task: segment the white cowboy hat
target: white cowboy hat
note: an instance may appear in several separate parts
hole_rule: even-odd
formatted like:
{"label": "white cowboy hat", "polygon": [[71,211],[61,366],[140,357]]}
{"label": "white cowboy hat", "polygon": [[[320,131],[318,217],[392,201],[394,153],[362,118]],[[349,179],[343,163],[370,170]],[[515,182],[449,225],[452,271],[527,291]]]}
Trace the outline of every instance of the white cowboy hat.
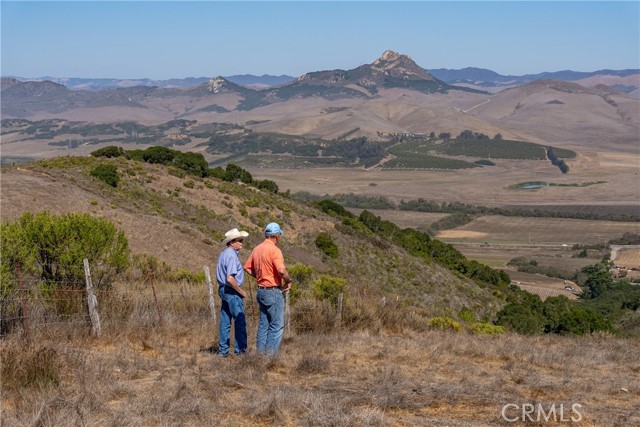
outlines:
{"label": "white cowboy hat", "polygon": [[225,237],[223,241],[222,242],[223,245],[225,245],[229,242],[235,239],[247,237],[249,234],[245,231],[240,231],[236,228],[235,228],[231,230],[230,230],[225,233]]}

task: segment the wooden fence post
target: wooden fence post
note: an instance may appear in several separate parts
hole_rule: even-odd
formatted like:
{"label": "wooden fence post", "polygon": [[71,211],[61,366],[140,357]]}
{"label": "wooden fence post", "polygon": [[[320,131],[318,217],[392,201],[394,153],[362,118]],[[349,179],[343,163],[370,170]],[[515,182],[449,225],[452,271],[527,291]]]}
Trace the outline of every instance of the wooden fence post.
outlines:
{"label": "wooden fence post", "polygon": [[290,308],[290,291],[289,291],[285,293],[285,325],[286,329],[285,333],[289,336],[291,328],[290,321],[291,317]]}
{"label": "wooden fence post", "polygon": [[342,321],[343,301],[343,297],[344,297],[343,293],[338,294],[337,309],[337,314],[335,324],[336,327],[340,327]]}
{"label": "wooden fence post", "polygon": [[163,319],[158,301],[156,292],[155,287],[155,279],[152,268],[151,264],[148,264],[148,273],[147,278],[150,282],[152,290],[156,308],[159,320],[159,324],[161,328],[163,325]]}
{"label": "wooden fence post", "polygon": [[210,272],[208,266],[205,266],[204,269],[205,276],[208,287],[209,293],[209,306],[214,324],[214,326],[217,322],[217,318],[215,306],[215,302],[213,286],[210,275]]}
{"label": "wooden fence post", "polygon": [[92,282],[88,259],[84,258],[83,261],[86,281],[87,295],[88,308],[91,321],[92,325],[92,331],[95,336],[99,337],[101,334],[101,327],[99,315],[97,308],[98,303],[95,295],[94,295]]}
{"label": "wooden fence post", "polygon": [[16,267],[16,275],[18,282],[18,288],[20,293],[21,307],[21,320],[26,342],[29,346],[31,343],[31,337],[29,319],[27,308],[27,297],[26,293],[27,289],[23,285],[20,263]]}

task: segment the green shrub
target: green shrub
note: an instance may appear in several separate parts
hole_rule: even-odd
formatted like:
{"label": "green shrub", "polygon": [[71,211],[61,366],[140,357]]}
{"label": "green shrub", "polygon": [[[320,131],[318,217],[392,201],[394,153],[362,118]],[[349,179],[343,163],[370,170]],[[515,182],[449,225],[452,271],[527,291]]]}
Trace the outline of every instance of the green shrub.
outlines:
{"label": "green shrub", "polygon": [[346,291],[346,280],[342,278],[326,275],[321,275],[312,285],[312,293],[318,300],[326,300],[330,302],[334,308],[337,306],[339,294],[343,294],[343,304],[346,305],[347,294]]}
{"label": "green shrub", "polygon": [[183,183],[183,185],[186,187],[192,189],[195,187],[195,184],[193,180],[188,180]]}
{"label": "green shrub", "polygon": [[208,169],[208,176],[220,179],[224,179],[226,173],[224,169],[221,167],[215,167],[217,168],[212,168]]}
{"label": "green shrub", "polygon": [[166,280],[174,282],[202,283],[206,282],[205,281],[205,273],[202,271],[195,273],[185,268],[181,268],[173,272],[169,272],[166,276]]}
{"label": "green shrub", "polygon": [[311,277],[313,272],[313,268],[311,266],[303,264],[296,264],[288,268],[288,272],[292,279],[294,283],[300,284],[303,288],[308,287],[309,281]]}
{"label": "green shrub", "polygon": [[[530,304],[515,302],[507,303],[497,314],[497,320],[500,325],[507,326],[514,331],[523,334],[530,335],[534,335],[543,333],[546,322],[545,316],[541,313],[541,307],[533,306]],[[541,306],[541,301],[539,305]]]}
{"label": "green shrub", "polygon": [[125,152],[122,147],[112,146],[108,146],[92,152],[90,154],[95,157],[104,157],[108,158],[124,156]]}
{"label": "green shrub", "polygon": [[83,287],[85,283],[83,264],[83,259],[88,258],[95,287],[110,284],[117,274],[127,267],[129,260],[129,247],[124,232],[120,231],[110,222],[101,218],[95,218],[88,214],[72,213],[56,217],[44,211],[35,215],[27,212],[15,221],[0,224],[0,236],[3,243],[1,247],[1,259],[3,270],[14,271],[18,264],[23,272],[33,274],[53,286],[72,286]]}
{"label": "green shrub", "polygon": [[458,317],[463,321],[467,323],[473,323],[475,320],[475,316],[472,311],[465,306],[460,310],[459,314],[458,312]]}
{"label": "green shrub", "polygon": [[489,323],[479,322],[471,325],[469,329],[471,333],[475,334],[479,334],[496,335],[503,334],[505,331],[503,326],[495,325]]}
{"label": "green shrub", "polygon": [[252,176],[249,172],[237,165],[231,163],[227,165],[225,173],[223,180],[230,182],[237,182],[239,181],[246,184],[249,184],[253,182]]}
{"label": "green shrub", "polygon": [[326,255],[331,258],[337,258],[339,254],[338,248],[333,241],[331,237],[328,233],[324,232],[320,232],[315,241],[316,246]]}
{"label": "green shrub", "polygon": [[113,187],[117,187],[120,178],[117,169],[115,165],[107,164],[99,164],[90,172],[91,176],[96,177],[109,185]]}
{"label": "green shrub", "polygon": [[271,180],[265,179],[266,180],[262,180],[254,181],[254,184],[258,189],[265,190],[272,193],[277,194],[279,190],[278,186],[275,182]]}
{"label": "green shrub", "polygon": [[429,327],[436,329],[447,330],[449,329],[458,332],[462,330],[462,327],[461,323],[447,317],[434,317],[429,320]]}
{"label": "green shrub", "polygon": [[292,287],[290,291],[290,303],[293,304],[308,293],[310,286],[309,282],[313,271],[312,267],[304,264],[295,264],[287,269],[292,281]]}

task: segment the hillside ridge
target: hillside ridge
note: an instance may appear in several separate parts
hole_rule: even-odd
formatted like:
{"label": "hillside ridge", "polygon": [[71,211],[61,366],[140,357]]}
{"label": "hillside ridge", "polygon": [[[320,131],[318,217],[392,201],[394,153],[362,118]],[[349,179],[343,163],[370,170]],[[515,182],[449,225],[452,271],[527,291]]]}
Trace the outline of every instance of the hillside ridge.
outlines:
{"label": "hillside ridge", "polygon": [[[191,175],[177,176],[166,167],[128,160],[69,157],[59,158],[18,166],[4,166],[0,169],[2,184],[2,221],[14,220],[26,212],[46,211],[58,215],[71,212],[84,212],[107,219],[125,232],[134,255],[152,256],[177,270],[201,271],[204,266],[212,268],[221,249],[220,242],[226,230],[236,227],[248,231],[247,250],[261,242],[261,229],[267,222],[278,221],[286,232],[282,246],[288,265],[303,264],[311,266],[317,273],[342,277],[348,281],[352,293],[367,292],[373,295],[392,295],[421,311],[432,315],[457,312],[465,306],[490,319],[503,303],[492,292],[434,262],[427,262],[373,235],[367,235],[345,226],[336,218],[321,212],[317,207],[253,188],[240,183],[230,183],[211,178],[197,178]],[[97,164],[115,164],[122,178],[116,189],[88,175]],[[316,247],[315,240],[320,232],[328,233],[339,248],[340,256],[336,259],[328,258]]]}

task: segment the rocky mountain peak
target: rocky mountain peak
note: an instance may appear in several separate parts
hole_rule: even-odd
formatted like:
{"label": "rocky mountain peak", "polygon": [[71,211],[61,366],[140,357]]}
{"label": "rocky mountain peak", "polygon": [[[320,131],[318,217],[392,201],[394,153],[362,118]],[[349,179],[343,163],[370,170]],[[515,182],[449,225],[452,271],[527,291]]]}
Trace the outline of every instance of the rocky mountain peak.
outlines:
{"label": "rocky mountain peak", "polygon": [[217,93],[221,92],[224,88],[226,84],[226,80],[221,76],[217,76],[217,77],[210,79],[208,83],[208,90],[213,93]]}
{"label": "rocky mountain peak", "polygon": [[397,53],[391,50],[386,50],[380,58],[379,58],[370,65],[372,69],[387,75],[390,75],[395,77],[419,79],[427,79],[432,80],[433,78],[428,72],[419,66],[412,60],[410,56]]}
{"label": "rocky mountain peak", "polygon": [[374,65],[380,65],[383,63],[387,63],[400,60],[405,58],[410,61],[412,61],[411,57],[407,55],[402,55],[395,52],[391,50],[386,50],[382,55],[381,57],[377,59],[374,63]]}

